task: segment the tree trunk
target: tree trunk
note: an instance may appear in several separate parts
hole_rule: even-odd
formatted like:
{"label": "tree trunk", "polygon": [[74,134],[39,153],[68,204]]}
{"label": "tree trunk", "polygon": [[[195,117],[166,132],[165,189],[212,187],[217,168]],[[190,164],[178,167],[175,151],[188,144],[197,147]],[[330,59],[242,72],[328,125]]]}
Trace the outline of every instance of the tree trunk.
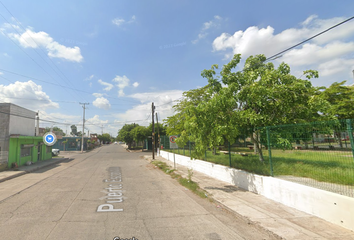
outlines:
{"label": "tree trunk", "polygon": [[340,148],[343,148],[343,145],[341,139],[341,133],[337,131],[335,133],[336,138],[337,137],[339,145],[340,145]]}
{"label": "tree trunk", "polygon": [[258,136],[256,132],[255,131],[252,135],[251,133],[251,140],[254,144],[255,149],[255,153],[258,153],[259,155],[259,159],[262,163],[264,160],[264,159],[263,155],[262,150],[259,145]]}
{"label": "tree trunk", "polygon": [[216,149],[217,148],[213,147],[213,155],[216,155]]}

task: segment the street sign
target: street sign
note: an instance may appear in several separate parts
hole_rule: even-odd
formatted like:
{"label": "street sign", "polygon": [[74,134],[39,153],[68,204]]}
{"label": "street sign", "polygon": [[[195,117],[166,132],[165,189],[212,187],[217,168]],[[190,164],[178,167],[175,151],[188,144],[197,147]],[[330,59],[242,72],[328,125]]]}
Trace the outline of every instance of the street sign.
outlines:
{"label": "street sign", "polygon": [[44,142],[47,146],[51,146],[55,144],[57,140],[56,136],[53,132],[49,132],[47,133],[43,136],[43,140]]}
{"label": "street sign", "polygon": [[178,148],[178,146],[176,142],[175,141],[178,136],[176,135],[171,135],[170,137],[169,135],[170,147],[172,149]]}

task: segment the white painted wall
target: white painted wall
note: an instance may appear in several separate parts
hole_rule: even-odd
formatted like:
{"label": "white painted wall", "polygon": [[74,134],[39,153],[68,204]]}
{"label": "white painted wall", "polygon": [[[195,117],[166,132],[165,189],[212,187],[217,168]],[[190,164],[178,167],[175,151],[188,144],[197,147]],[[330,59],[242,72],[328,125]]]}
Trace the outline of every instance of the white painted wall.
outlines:
{"label": "white painted wall", "polygon": [[[27,109],[12,104],[10,105],[10,109],[9,130],[9,135],[14,134],[18,134],[28,136],[34,136],[35,132],[35,117],[36,113]],[[18,117],[20,116],[25,116],[27,117]]]}
{"label": "white painted wall", "polygon": [[188,157],[163,151],[160,151],[160,156],[173,162],[175,157],[176,163],[187,167],[215,178],[237,186],[249,191],[262,195],[268,198],[285,205],[316,216],[351,230],[354,230],[354,198],[348,197],[303,185],[275,178],[258,175],[216,164],[199,160],[192,160]]}

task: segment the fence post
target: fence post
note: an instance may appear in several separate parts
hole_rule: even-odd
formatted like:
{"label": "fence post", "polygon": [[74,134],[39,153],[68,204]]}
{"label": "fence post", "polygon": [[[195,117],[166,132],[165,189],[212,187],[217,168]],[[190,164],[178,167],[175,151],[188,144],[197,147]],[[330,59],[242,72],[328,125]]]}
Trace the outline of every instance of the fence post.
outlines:
{"label": "fence post", "polygon": [[228,142],[228,146],[229,156],[229,165],[231,168],[231,151],[230,142]]}
{"label": "fence post", "polygon": [[192,160],[191,155],[191,143],[189,139],[189,150],[190,160]]}
{"label": "fence post", "polygon": [[353,136],[352,121],[351,119],[347,119],[346,121],[347,125],[347,129],[349,136],[351,148],[353,157],[354,159],[354,143]]}
{"label": "fence post", "polygon": [[270,136],[270,131],[269,127],[266,127],[267,139],[268,152],[269,156],[270,169],[270,173],[272,177],[274,176],[273,171],[272,159],[271,155],[271,151]]}

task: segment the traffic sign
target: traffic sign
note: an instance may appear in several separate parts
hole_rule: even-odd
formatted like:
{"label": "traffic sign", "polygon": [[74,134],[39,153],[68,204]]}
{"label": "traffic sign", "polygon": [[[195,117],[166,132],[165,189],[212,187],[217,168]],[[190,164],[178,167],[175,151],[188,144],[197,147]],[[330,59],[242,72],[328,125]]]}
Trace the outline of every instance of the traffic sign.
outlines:
{"label": "traffic sign", "polygon": [[55,144],[57,140],[56,135],[54,134],[55,133],[50,132],[46,133],[43,137],[43,140],[44,142],[47,146],[51,146]]}
{"label": "traffic sign", "polygon": [[176,143],[175,140],[177,137],[176,135],[172,135],[174,136],[170,136],[170,142],[172,143]]}
{"label": "traffic sign", "polygon": [[171,149],[178,148],[178,146],[175,141],[178,136],[176,135],[171,135],[170,137],[169,135],[170,147]]}

